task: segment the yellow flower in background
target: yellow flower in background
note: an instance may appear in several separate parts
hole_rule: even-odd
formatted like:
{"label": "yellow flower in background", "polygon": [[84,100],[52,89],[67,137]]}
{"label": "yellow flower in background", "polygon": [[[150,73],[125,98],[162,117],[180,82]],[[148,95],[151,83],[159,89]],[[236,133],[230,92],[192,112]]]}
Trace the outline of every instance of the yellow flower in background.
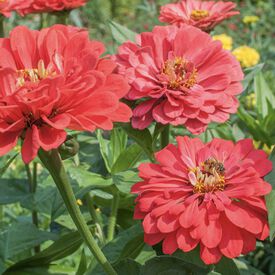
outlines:
{"label": "yellow flower in background", "polygon": [[232,48],[233,41],[232,37],[229,36],[225,34],[222,34],[218,35],[214,35],[213,38],[214,40],[218,40],[222,42],[223,48],[226,50],[231,50]]}
{"label": "yellow flower in background", "polygon": [[248,108],[249,109],[253,109],[256,105],[256,97],[255,93],[252,93],[246,96],[246,105]]}
{"label": "yellow flower in background", "polygon": [[243,21],[245,24],[249,24],[258,22],[260,18],[258,16],[252,15],[250,16],[244,16]]}
{"label": "yellow flower in background", "polygon": [[78,199],[76,200],[78,201],[76,201],[79,206],[83,206],[83,204],[82,200]]}
{"label": "yellow flower in background", "polygon": [[241,46],[233,50],[233,54],[237,59],[240,63],[243,68],[246,68],[254,66],[259,63],[260,58],[260,54],[258,53],[256,49],[246,46]]}

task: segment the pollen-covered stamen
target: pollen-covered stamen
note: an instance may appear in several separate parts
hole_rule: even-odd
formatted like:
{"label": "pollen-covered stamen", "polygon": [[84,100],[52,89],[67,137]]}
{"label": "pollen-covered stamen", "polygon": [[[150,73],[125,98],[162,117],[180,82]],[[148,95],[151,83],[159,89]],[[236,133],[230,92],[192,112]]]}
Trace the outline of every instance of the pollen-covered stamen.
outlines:
{"label": "pollen-covered stamen", "polygon": [[24,86],[26,83],[27,82],[35,83],[39,83],[41,80],[50,76],[53,76],[57,73],[51,68],[45,68],[45,65],[43,60],[39,60],[38,65],[37,63],[37,68],[27,69],[17,70],[17,76],[18,74],[17,81],[17,86],[20,87]]}
{"label": "pollen-covered stamen", "polygon": [[193,10],[191,13],[191,18],[196,21],[203,19],[209,16],[209,12],[206,10]]}
{"label": "pollen-covered stamen", "polygon": [[210,158],[205,161],[206,162],[201,163],[197,168],[191,169],[190,170],[189,174],[188,174],[190,182],[193,186],[193,192],[196,193],[206,193],[211,192],[220,191],[224,190],[225,184],[225,169],[222,163],[218,161],[214,158]]}
{"label": "pollen-covered stamen", "polygon": [[190,62],[181,57],[176,57],[172,59],[169,59],[165,62],[162,70],[162,74],[165,78],[167,82],[167,86],[171,89],[190,88],[194,85],[196,84],[197,72],[197,71],[194,65]]}

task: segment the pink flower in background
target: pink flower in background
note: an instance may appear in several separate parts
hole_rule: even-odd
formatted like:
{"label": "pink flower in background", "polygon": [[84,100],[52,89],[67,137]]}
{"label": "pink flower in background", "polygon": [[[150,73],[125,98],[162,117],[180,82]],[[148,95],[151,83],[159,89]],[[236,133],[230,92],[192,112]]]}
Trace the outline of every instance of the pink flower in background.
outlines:
{"label": "pink flower in background", "polygon": [[179,26],[183,24],[191,25],[199,28],[205,31],[210,31],[218,24],[224,20],[240,13],[233,10],[236,6],[236,4],[232,2],[228,2],[218,1],[219,2],[212,1],[190,0],[183,0],[178,3],[174,4],[168,4],[161,7],[159,19],[160,21]]}
{"label": "pink flower in background", "polygon": [[15,147],[19,139],[23,139],[22,152],[22,158],[26,164],[35,158],[40,148],[48,151],[59,147],[66,139],[66,129],[81,131],[93,131],[98,128],[110,131],[113,127],[113,122],[129,122],[131,115],[131,111],[129,107],[119,101],[129,91],[129,86],[123,77],[113,72],[116,66],[115,62],[100,57],[105,51],[104,45],[100,42],[89,39],[88,32],[74,27],[60,25],[56,25],[40,31],[34,31],[22,26],[15,27],[8,38],[0,39],[0,156],[4,155]]}
{"label": "pink flower in background", "polygon": [[271,185],[264,181],[263,177],[272,170],[272,162],[268,160],[265,151],[254,149],[252,140],[248,139],[241,140],[235,144],[231,141],[216,139],[204,145],[199,138],[192,139],[188,137],[177,137],[177,146],[171,144],[156,154],[157,164],[147,163],[139,165],[139,176],[143,180],[132,187],[132,192],[138,194],[134,217],[143,220],[144,236],[145,242],[150,245],[154,245],[162,241],[162,249],[164,254],[173,254],[178,248],[187,253],[199,245],[201,258],[207,264],[217,263],[223,255],[229,258],[234,258],[254,250],[256,243],[256,239],[263,240],[267,238],[269,234],[266,205],[263,197],[271,191]]}
{"label": "pink flower in background", "polygon": [[31,0],[31,2],[27,8],[18,9],[18,11],[21,15],[25,15],[31,13],[51,12],[67,10],[71,10],[83,6],[87,3],[87,0]]}
{"label": "pink flower in background", "polygon": [[0,13],[5,16],[8,17],[10,16],[11,12],[19,9],[23,9],[27,8],[30,4],[32,0],[0,0]]}
{"label": "pink flower in background", "polygon": [[185,25],[179,28],[175,26],[155,27],[152,32],[143,33],[137,38],[137,43],[127,42],[120,46],[117,54],[114,58],[118,64],[118,72],[128,79],[131,89],[127,96],[128,100],[136,100],[137,106],[133,112],[132,124],[134,128],[143,129],[147,127],[154,121],[164,124],[185,125],[190,132],[198,134],[204,131],[210,122],[222,123],[229,119],[229,115],[237,112],[238,102],[236,95],[241,94],[243,74],[239,63],[231,53],[223,49],[220,41],[213,41],[209,35],[197,28]]}

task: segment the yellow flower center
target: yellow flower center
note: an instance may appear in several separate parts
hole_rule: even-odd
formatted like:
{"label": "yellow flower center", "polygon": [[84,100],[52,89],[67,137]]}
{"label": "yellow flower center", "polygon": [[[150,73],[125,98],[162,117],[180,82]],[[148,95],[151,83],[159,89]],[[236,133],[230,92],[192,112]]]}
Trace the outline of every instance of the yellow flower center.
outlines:
{"label": "yellow flower center", "polygon": [[190,181],[193,186],[193,192],[196,193],[202,193],[202,194],[211,192],[220,191],[224,190],[225,184],[225,170],[223,164],[215,159],[216,158],[209,158],[198,167],[191,169],[189,173],[189,177]]}
{"label": "yellow flower center", "polygon": [[162,74],[166,76],[168,84],[168,87],[171,89],[186,88],[190,88],[194,85],[196,84],[197,72],[197,70],[192,63],[188,61],[181,57],[176,57],[173,59],[169,59],[165,62],[162,70]]}
{"label": "yellow flower center", "polygon": [[48,69],[45,68],[45,65],[43,60],[39,60],[37,68],[27,69],[17,70],[17,76],[18,74],[17,81],[17,86],[20,87],[24,86],[26,82],[37,83],[38,83],[43,79],[47,78],[48,76],[52,76],[56,75],[56,72],[52,70]]}
{"label": "yellow flower center", "polygon": [[209,16],[209,12],[206,10],[193,10],[191,13],[191,18],[196,21],[200,20]]}

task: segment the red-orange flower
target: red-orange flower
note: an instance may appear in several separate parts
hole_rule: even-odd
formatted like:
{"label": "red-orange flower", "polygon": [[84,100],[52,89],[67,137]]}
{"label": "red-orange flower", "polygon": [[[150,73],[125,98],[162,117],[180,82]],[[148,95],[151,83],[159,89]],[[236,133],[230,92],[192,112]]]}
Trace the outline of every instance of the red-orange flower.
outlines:
{"label": "red-orange flower", "polygon": [[155,27],[152,32],[142,33],[137,39],[137,43],[127,42],[119,47],[119,51],[115,58],[118,64],[119,72],[128,79],[131,89],[127,96],[129,100],[134,100],[138,104],[133,111],[132,124],[134,128],[143,129],[147,127],[154,121],[164,124],[185,125],[190,132],[198,134],[204,131],[210,122],[222,123],[229,119],[230,114],[237,112],[238,102],[236,95],[241,93],[243,74],[239,63],[231,53],[223,49],[220,41],[213,41],[210,35],[197,28],[187,25],[179,27],[173,26]]}
{"label": "red-orange flower", "polygon": [[21,15],[25,15],[31,13],[51,12],[67,10],[71,10],[83,6],[87,3],[87,0],[29,0],[32,2],[26,8],[18,9],[18,11]]}
{"label": "red-orange flower", "polygon": [[177,137],[178,147],[171,144],[156,154],[157,164],[149,163],[141,164],[139,170],[142,181],[132,186],[132,192],[138,194],[136,201],[135,219],[143,219],[143,226],[145,234],[145,242],[152,246],[162,241],[162,247],[164,254],[172,254],[178,249],[188,252],[192,250],[199,244],[201,257],[206,264],[217,263],[223,255],[230,258],[234,258],[247,253],[255,249],[256,239],[263,240],[270,234],[267,219],[267,213],[264,196],[272,190],[271,185],[264,181],[263,177],[272,170],[272,164],[263,150],[254,150],[252,140],[245,139],[235,143],[215,138],[211,143],[203,144],[199,138],[192,139],[185,137]]}
{"label": "red-orange flower", "polygon": [[161,7],[160,15],[159,20],[162,22],[166,22],[170,24],[174,24],[178,26],[182,24],[192,25],[201,29],[205,31],[210,31],[218,24],[224,20],[240,13],[233,10],[236,6],[236,4],[232,2],[214,1],[190,0],[182,0],[181,2],[173,4],[168,4]]}
{"label": "red-orange flower", "polygon": [[22,156],[25,163],[30,162],[36,155],[40,147],[47,151],[60,146],[66,140],[66,133],[65,129],[94,131],[97,127],[107,130],[113,129],[113,122],[128,122],[131,115],[130,108],[118,100],[128,92],[128,85],[122,76],[112,73],[116,66],[112,60],[99,58],[105,49],[103,43],[96,41],[89,41],[88,32],[77,28],[56,25],[50,28],[39,31],[30,30],[22,26],[16,27],[11,33],[9,38],[0,39],[0,91],[1,95],[0,104],[0,155],[4,155],[16,145],[19,138],[23,139]]}
{"label": "red-orange flower", "polygon": [[19,9],[23,9],[27,8],[30,4],[32,0],[0,0],[0,13],[5,16],[8,17],[10,16],[11,12]]}

